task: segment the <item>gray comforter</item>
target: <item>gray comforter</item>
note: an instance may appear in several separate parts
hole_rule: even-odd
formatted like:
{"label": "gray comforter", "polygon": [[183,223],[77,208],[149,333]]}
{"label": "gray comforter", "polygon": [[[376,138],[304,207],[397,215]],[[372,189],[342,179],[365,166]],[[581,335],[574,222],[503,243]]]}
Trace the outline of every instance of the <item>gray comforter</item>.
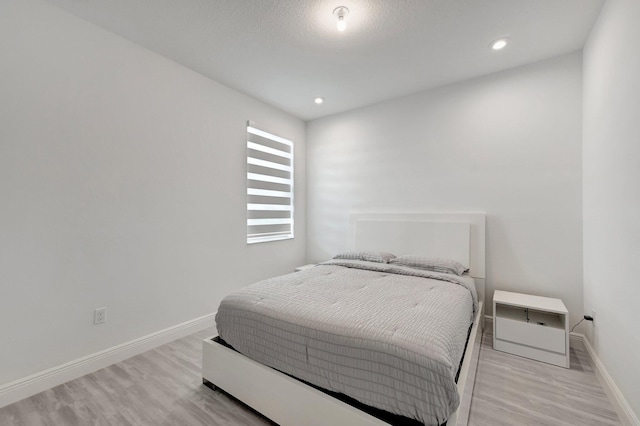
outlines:
{"label": "gray comforter", "polygon": [[333,260],[304,271],[262,281],[230,294],[222,301],[215,318],[220,337],[241,353],[259,362],[323,388],[347,395],[365,404],[393,413],[416,419],[427,425],[442,424],[459,405],[455,379],[477,303],[475,287],[472,279],[384,264],[358,261]]}

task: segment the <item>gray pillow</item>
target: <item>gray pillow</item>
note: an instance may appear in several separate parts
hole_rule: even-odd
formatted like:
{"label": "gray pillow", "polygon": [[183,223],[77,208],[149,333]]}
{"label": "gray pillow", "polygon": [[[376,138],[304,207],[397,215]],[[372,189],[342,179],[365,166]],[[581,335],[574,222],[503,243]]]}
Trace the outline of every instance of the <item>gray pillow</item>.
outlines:
{"label": "gray pillow", "polygon": [[436,258],[431,258],[413,255],[406,255],[391,259],[388,263],[430,271],[450,274],[454,274],[459,276],[463,274],[468,268],[456,261],[448,259]]}
{"label": "gray pillow", "polygon": [[338,254],[333,259],[356,260],[367,261],[371,262],[382,263],[389,263],[390,260],[395,258],[395,255],[390,253],[373,251],[354,251],[350,252],[346,252]]}

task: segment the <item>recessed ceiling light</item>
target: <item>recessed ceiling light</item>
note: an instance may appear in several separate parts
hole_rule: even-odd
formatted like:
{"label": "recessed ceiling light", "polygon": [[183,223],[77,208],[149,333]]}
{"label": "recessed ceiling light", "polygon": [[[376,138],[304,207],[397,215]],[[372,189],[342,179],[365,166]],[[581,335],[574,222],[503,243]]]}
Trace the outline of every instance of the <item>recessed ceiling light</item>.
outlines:
{"label": "recessed ceiling light", "polygon": [[314,97],[314,102],[319,105],[320,103],[321,105],[324,101],[324,98],[320,97],[316,97],[315,99]]}
{"label": "recessed ceiling light", "polygon": [[500,50],[504,48],[507,44],[508,42],[506,38],[502,38],[492,42],[490,45],[491,49],[496,50]]}

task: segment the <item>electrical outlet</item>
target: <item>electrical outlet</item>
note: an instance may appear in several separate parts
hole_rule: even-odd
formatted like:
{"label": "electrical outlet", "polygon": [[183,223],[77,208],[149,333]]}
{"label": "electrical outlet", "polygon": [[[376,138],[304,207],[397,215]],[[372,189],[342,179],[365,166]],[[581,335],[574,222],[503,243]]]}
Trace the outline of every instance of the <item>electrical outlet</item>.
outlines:
{"label": "electrical outlet", "polygon": [[106,322],[106,307],[102,308],[99,308],[94,311],[94,324],[100,324]]}
{"label": "electrical outlet", "polygon": [[592,323],[595,328],[596,322],[596,311],[595,309],[593,310],[592,311],[591,315],[593,319]]}

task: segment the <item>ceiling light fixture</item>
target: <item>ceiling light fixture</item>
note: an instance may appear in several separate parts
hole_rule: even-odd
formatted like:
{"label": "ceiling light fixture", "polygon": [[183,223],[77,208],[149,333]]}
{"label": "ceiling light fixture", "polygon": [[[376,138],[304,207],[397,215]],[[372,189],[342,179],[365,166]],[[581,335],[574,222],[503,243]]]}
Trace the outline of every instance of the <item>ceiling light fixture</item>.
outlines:
{"label": "ceiling light fixture", "polygon": [[314,97],[314,102],[319,105],[320,103],[321,105],[324,101],[324,98],[320,97],[316,97],[315,99]]}
{"label": "ceiling light fixture", "polygon": [[496,50],[500,50],[507,46],[507,40],[506,38],[502,38],[492,42],[490,45],[491,49]]}
{"label": "ceiling light fixture", "polygon": [[342,32],[346,29],[346,22],[345,17],[349,14],[349,10],[348,8],[343,6],[338,6],[340,7],[335,8],[333,12],[334,16],[338,17],[337,25],[337,29]]}

